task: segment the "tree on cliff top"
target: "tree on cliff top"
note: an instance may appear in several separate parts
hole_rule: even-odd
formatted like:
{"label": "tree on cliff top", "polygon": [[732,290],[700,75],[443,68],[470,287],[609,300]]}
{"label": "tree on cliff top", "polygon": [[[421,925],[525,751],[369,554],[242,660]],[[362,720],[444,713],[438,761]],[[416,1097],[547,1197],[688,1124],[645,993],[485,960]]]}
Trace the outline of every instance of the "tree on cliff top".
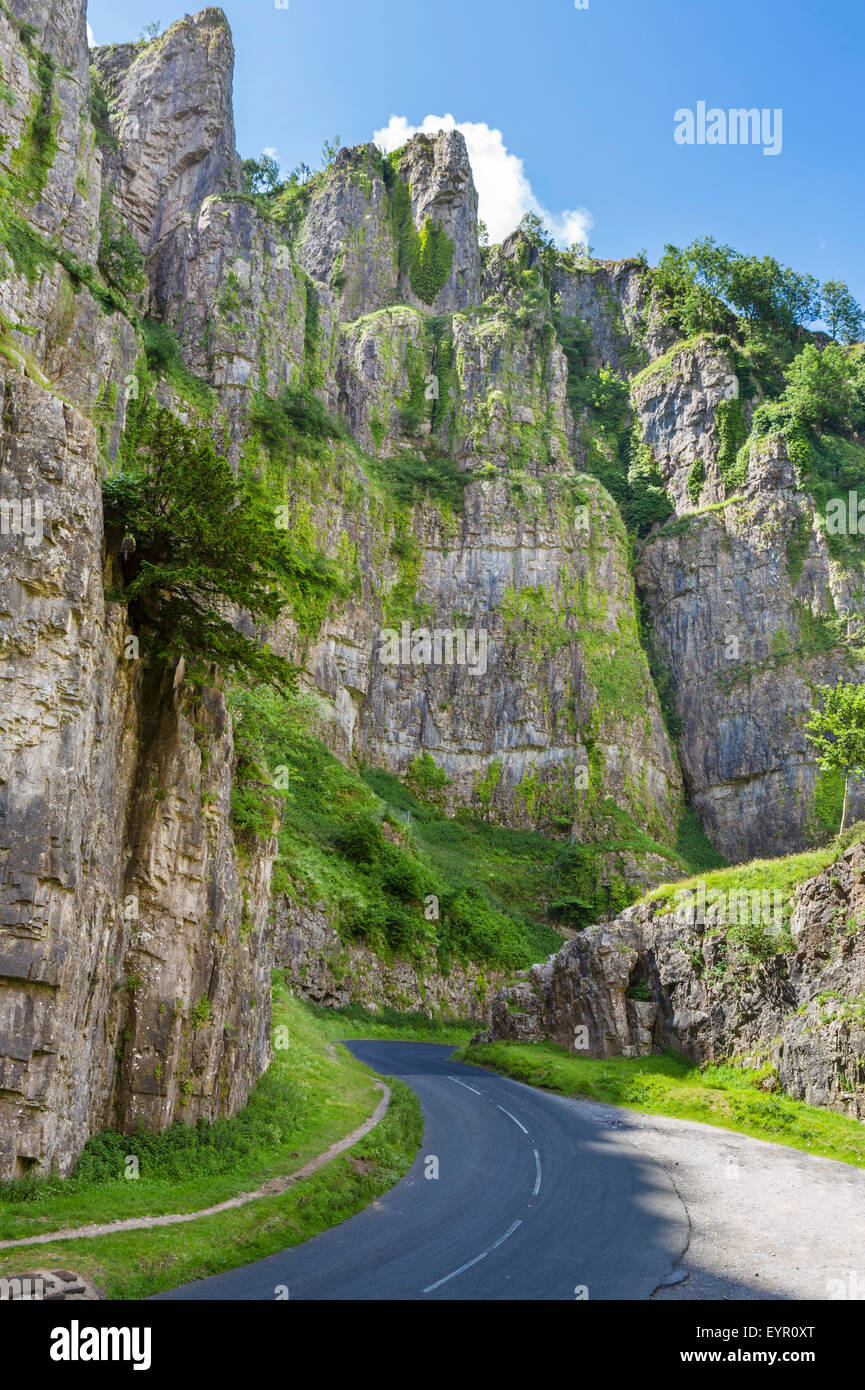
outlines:
{"label": "tree on cliff top", "polygon": [[849,782],[851,774],[865,774],[865,685],[841,682],[836,686],[819,686],[816,692],[823,697],[823,709],[815,709],[805,727],[819,757],[821,770],[829,772],[843,771],[845,779],[844,800],[839,836],[845,831],[849,800]]}
{"label": "tree on cliff top", "polygon": [[257,622],[274,623],[287,609],[301,621],[304,604],[318,605],[340,587],[334,571],[324,557],[303,552],[277,524],[277,512],[260,483],[250,476],[236,477],[205,431],[186,426],[169,411],[146,404],[139,422],[134,461],[128,470],[103,483],[105,527],[118,546],[124,586],[109,596],[128,605],[132,622],[155,658],[177,661],[183,655],[189,664],[215,663],[224,670],[240,670],[286,690],[295,687],[296,669],[264,644],[238,630],[229,619],[235,609]]}

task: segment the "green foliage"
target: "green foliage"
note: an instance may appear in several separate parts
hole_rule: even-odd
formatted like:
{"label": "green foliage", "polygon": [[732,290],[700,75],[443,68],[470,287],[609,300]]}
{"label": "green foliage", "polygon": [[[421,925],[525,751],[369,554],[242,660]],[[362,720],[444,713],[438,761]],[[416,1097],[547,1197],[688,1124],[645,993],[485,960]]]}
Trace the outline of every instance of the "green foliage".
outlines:
{"label": "green foliage", "polygon": [[798,274],[767,256],[759,258],[734,251],[731,247],[717,244],[712,237],[698,239],[683,250],[669,244],[654,276],[654,284],[664,316],[687,338],[703,332],[729,334],[740,330],[736,315],[741,315],[749,332],[780,332],[792,340],[803,327],[817,318],[820,312],[820,288],[812,276]]}
{"label": "green foliage", "polygon": [[75,293],[85,286],[105,314],[120,313],[137,325],[138,318],[126,297],[113,286],[105,286],[91,266],[80,263],[65,249],[45,240],[23,219],[11,210],[8,199],[2,198],[2,179],[0,179],[0,243],[5,246],[12,260],[17,274],[26,276],[31,285],[37,282],[44,272],[57,264],[65,268]]}
{"label": "green foliage", "polygon": [[256,158],[249,158],[242,161],[243,190],[245,194],[267,196],[277,192],[281,182],[279,165],[273,157],[266,155]]}
{"label": "green foliage", "polygon": [[131,298],[141,293],[147,285],[145,270],[145,257],[113,207],[109,197],[103,204],[100,219],[101,240],[98,256],[98,266],[107,282],[125,296]]}
{"label": "green foliage", "polygon": [[797,514],[792,528],[787,540],[785,549],[787,573],[793,586],[797,585],[802,574],[804,566],[804,561],[810,546],[811,532],[807,517],[803,514]]}
{"label": "green foliage", "polygon": [[430,753],[417,754],[410,764],[405,775],[405,783],[419,801],[441,807],[444,801],[444,790],[450,783],[443,769],[439,768]]}
{"label": "green foliage", "polygon": [[365,469],[401,504],[410,506],[427,498],[443,504],[455,511],[462,510],[465,488],[471,476],[460,472],[456,463],[450,458],[403,453],[397,457],[383,460],[365,456],[362,461]]}
{"label": "green foliage", "polygon": [[557,335],[568,362],[567,396],[575,420],[582,423],[581,438],[585,448],[584,470],[600,481],[617,503],[627,528],[632,535],[645,536],[657,522],[663,522],[674,512],[651,448],[644,443],[638,421],[632,418],[629,385],[609,368],[594,368],[591,329],[577,318],[564,318],[556,307],[554,319]]}
{"label": "green foliage", "polygon": [[[431,799],[420,800],[394,776],[381,772],[358,773],[340,763],[311,731],[314,709],[299,698],[285,699],[265,687],[234,688],[230,695],[241,762],[238,771],[239,788],[260,801],[262,819],[270,813],[268,798],[277,795],[283,811],[273,888],[312,903],[324,901],[329,918],[345,938],[362,937],[372,949],[449,969],[453,960],[525,966],[556,948],[561,939],[546,925],[544,904],[555,847],[540,836],[495,830],[466,814],[452,822],[433,804],[440,788],[434,785]],[[288,768],[287,787],[274,793],[272,769]],[[439,901],[440,919],[426,919],[426,899],[433,894]],[[425,766],[420,777],[427,787],[440,779]]]}
{"label": "green foliage", "polygon": [[104,150],[115,151],[119,149],[119,142],[111,130],[109,106],[101,83],[98,71],[95,65],[91,65],[89,71],[90,82],[89,103],[89,111],[98,147]]}
{"label": "green foliage", "polygon": [[849,795],[849,781],[851,774],[862,775],[865,771],[865,686],[854,683],[839,682],[836,686],[818,686],[817,693],[822,699],[822,708],[815,708],[805,726],[808,737],[819,759],[821,770],[830,773],[843,773],[845,782],[844,799],[839,833],[843,834],[846,827],[846,818]]}
{"label": "green foliage", "polygon": [[58,149],[59,103],[55,97],[56,67],[53,57],[39,48],[36,52],[36,67],[37,89],[33,96],[27,122],[18,147],[12,154],[9,190],[12,198],[19,203],[36,202],[42,195]]}
{"label": "green foliage", "polygon": [[213,661],[224,670],[237,669],[290,688],[296,675],[286,661],[235,628],[222,614],[226,602],[258,621],[274,622],[289,605],[288,594],[296,598],[336,589],[332,572],[322,558],[301,553],[276,526],[274,512],[261,485],[249,477],[235,478],[227,461],[218,455],[208,434],[184,425],[168,411],[143,402],[136,425],[137,453],[125,472],[104,481],[103,492],[106,523],[118,552],[124,543],[123,587],[115,597],[128,604],[133,622],[155,657],[175,661],[183,656],[196,665]]}
{"label": "green foliage", "polygon": [[821,769],[815,782],[814,803],[814,815],[817,833],[821,841],[840,834],[844,805],[846,779],[842,769],[827,770]]}
{"label": "green foliage", "polygon": [[697,459],[689,471],[687,482],[687,489],[690,500],[695,507],[699,505],[700,496],[706,480],[705,468],[702,459]]}
{"label": "green foliage", "polygon": [[442,227],[427,216],[419,232],[416,228],[412,217],[410,188],[399,176],[399,153],[388,157],[384,163],[385,180],[390,192],[392,219],[397,247],[399,271],[408,275],[413,292],[426,304],[433,305],[447,282],[453,265],[454,245]]}
{"label": "green foliage", "polygon": [[550,913],[553,919],[568,927],[582,930],[598,921],[602,917],[616,914],[634,902],[639,892],[618,875],[610,873],[608,861],[609,846],[572,842],[560,854],[554,869],[554,893],[550,905]]}
{"label": "green foliage", "polygon": [[634,420],[631,436],[631,459],[628,475],[628,497],[622,510],[624,519],[629,531],[639,537],[646,536],[656,523],[662,523],[674,513],[675,509],[667,493],[659,467],[649,446],[643,442],[640,421]]}
{"label": "green foliage", "polygon": [[[787,386],[780,403],[782,410],[788,411],[792,420],[817,433],[842,432],[861,426],[865,421],[865,384],[854,370],[855,360],[837,344],[830,344],[822,351],[809,343],[790,365],[787,374]],[[761,421],[755,418],[755,429],[762,433]]]}
{"label": "green foliage", "polygon": [[855,300],[845,282],[830,280],[823,285],[820,310],[823,319],[829,326],[833,341],[837,342],[839,338],[847,343],[860,341],[865,315],[861,306]]}
{"label": "green foliage", "polygon": [[326,170],[335,162],[341,147],[341,135],[335,134],[332,139],[323,141],[321,153],[322,168]]}
{"label": "green foliage", "polygon": [[728,492],[733,495],[744,482],[748,459],[741,453],[748,434],[741,398],[737,396],[732,399],[720,401],[715,410],[715,421],[719,444],[718,466]]}
{"label": "green foliage", "polygon": [[248,417],[250,425],[274,459],[285,459],[301,448],[309,458],[323,458],[327,452],[326,445],[331,441],[344,437],[346,432],[341,423],[332,419],[321,402],[308,388],[293,388],[285,387],[277,401],[258,392],[252,397]]}
{"label": "green foliage", "polygon": [[[865,352],[860,348],[849,350],[832,343],[822,351],[808,343],[789,366],[784,389],[779,399],[764,402],[753,414],[752,439],[782,436],[795,469],[797,485],[811,494],[819,511],[825,516],[829,501],[865,486],[865,450],[859,441],[859,433],[865,425]],[[833,557],[849,565],[860,561],[854,538],[827,532],[826,541]]]}
{"label": "green foliage", "polygon": [[447,282],[453,265],[454,245],[442,227],[427,216],[417,238],[416,246],[413,252],[410,277],[412,289],[425,304],[433,305]]}
{"label": "green foliage", "polygon": [[176,336],[170,325],[151,318],[145,318],[140,325],[148,368],[154,375],[162,377],[169,383],[183,401],[192,406],[199,415],[206,419],[211,418],[216,407],[216,395],[210,384],[193,375],[183,360]]}
{"label": "green foliage", "polygon": [[11,257],[16,274],[25,276],[32,287],[44,272],[56,264],[57,258],[53,249],[20,218],[6,208],[0,207],[0,241],[5,247]]}

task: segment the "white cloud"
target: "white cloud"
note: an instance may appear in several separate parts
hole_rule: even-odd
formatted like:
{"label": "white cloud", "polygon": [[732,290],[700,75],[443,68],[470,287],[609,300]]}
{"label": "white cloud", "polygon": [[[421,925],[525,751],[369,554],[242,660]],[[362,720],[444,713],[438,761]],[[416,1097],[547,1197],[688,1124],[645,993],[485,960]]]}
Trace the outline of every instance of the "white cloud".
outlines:
{"label": "white cloud", "polygon": [[479,216],[487,225],[492,243],[500,242],[516,229],[526,211],[540,215],[558,243],[563,246],[587,240],[594,222],[591,213],[583,207],[554,213],[544,208],[533,193],[522,159],[507,150],[501,130],[490,128],[486,123],[458,122],[449,114],[443,117],[428,115],[419,126],[411,125],[405,117],[392,116],[387,126],[375,132],[374,142],[388,153],[400,148],[416,133],[435,134],[442,130],[459,130],[465,137],[479,195]]}
{"label": "white cloud", "polygon": [[91,49],[96,46],[95,40],[92,28],[88,21],[87,26],[87,39],[88,45]]}
{"label": "white cloud", "polygon": [[278,153],[277,149],[273,147],[265,147],[262,151],[262,155],[273,159],[277,159]]}

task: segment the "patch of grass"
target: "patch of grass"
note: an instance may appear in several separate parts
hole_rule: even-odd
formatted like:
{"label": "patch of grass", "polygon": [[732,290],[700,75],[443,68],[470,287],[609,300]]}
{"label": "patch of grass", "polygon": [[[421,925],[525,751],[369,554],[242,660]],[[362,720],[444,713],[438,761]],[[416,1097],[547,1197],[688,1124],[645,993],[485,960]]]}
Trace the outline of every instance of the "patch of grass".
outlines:
{"label": "patch of grass", "polygon": [[865,1168],[865,1127],[859,1121],[796,1101],[782,1093],[763,1091],[759,1083],[768,1073],[731,1065],[698,1067],[674,1051],[644,1058],[593,1059],[575,1056],[559,1045],[494,1043],[467,1047],[457,1054],[460,1060],[496,1071],[532,1085],[546,1088],[565,1095],[591,1099],[647,1113],[697,1121]]}
{"label": "patch of grass", "polygon": [[404,1040],[462,1046],[467,1045],[478,1028],[477,1020],[462,1020],[443,1017],[434,1019],[421,1012],[402,1012],[389,1007],[374,1012],[360,1005],[333,1008],[303,1000],[303,1006],[316,1020],[323,1033],[335,1040],[350,1038],[365,1039]]}
{"label": "patch of grass", "polygon": [[[313,903],[324,900],[329,918],[345,939],[360,938],[382,957],[411,959],[419,968],[434,961],[447,972],[455,960],[479,962],[506,969],[520,969],[558,948],[562,939],[546,922],[545,902],[552,889],[551,870],[560,848],[540,835],[494,829],[465,812],[455,821],[409,792],[398,779],[381,772],[360,773],[341,764],[311,731],[315,711],[301,700],[291,703],[261,687],[234,690],[231,699],[237,725],[238,766],[233,802],[236,825],[258,835],[266,828],[270,798],[279,795],[284,810],[273,889]],[[424,908],[430,895],[439,899],[439,919],[427,920]],[[272,772],[283,767],[281,787]]]}
{"label": "patch of grass", "polygon": [[707,891],[720,890],[726,893],[780,891],[784,905],[784,920],[789,920],[795,887],[822,871],[849,847],[865,838],[865,823],[860,823],[847,831],[842,839],[817,849],[774,859],[760,859],[724,868],[702,868],[693,877],[661,885],[646,895],[643,901],[656,902],[672,911],[677,902],[676,894],[686,889],[695,892],[699,883],[705,883]]}
{"label": "patch of grass", "polygon": [[[71,1267],[95,1279],[110,1300],[139,1300],[188,1282],[224,1272],[291,1248],[351,1218],[396,1184],[411,1165],[423,1135],[423,1117],[415,1094],[398,1080],[388,1079],[393,1093],[387,1116],[364,1140],[280,1197],[263,1198],[242,1208],[178,1227],[126,1233],[39,1247],[39,1259],[58,1267]],[[22,1252],[4,1252],[6,1259],[0,1258],[0,1273],[10,1273],[21,1267]]]}

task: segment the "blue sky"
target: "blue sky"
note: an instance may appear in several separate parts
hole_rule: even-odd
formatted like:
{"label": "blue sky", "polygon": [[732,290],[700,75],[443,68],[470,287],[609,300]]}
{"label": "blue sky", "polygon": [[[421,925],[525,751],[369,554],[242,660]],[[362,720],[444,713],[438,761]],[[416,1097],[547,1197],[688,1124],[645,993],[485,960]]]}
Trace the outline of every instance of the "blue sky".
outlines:
{"label": "blue sky", "polygon": [[[284,11],[271,0],[225,0],[237,50],[235,110],[239,149],[245,155],[273,148],[286,171],[301,161],[318,168],[323,140],[339,132],[343,144],[362,143],[398,117],[414,128],[431,115],[473,123],[488,220],[505,225],[513,206],[540,206],[558,232],[586,228],[597,255],[616,258],[646,248],[654,263],[668,240],[680,244],[709,233],[743,251],[769,254],[817,277],[846,279],[861,303],[865,301],[865,190],[862,178],[865,113],[855,69],[865,49],[865,5],[856,0],[598,0],[578,11],[572,0],[296,0]],[[760,146],[679,146],[674,139],[674,114],[701,101],[718,108],[782,108],[783,148],[777,157],[765,157]],[[165,0],[90,0],[89,20],[98,44],[136,38],[145,23],[158,19],[167,25],[183,13],[164,9]]]}

